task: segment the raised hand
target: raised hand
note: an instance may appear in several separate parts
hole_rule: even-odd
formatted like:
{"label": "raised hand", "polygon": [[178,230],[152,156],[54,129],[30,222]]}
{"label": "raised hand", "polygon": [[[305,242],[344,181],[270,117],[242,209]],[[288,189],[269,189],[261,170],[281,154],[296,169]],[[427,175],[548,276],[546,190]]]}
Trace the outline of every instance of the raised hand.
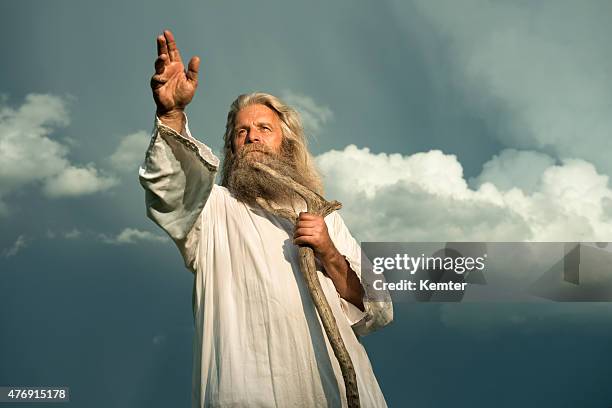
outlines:
{"label": "raised hand", "polygon": [[198,84],[198,74],[200,61],[199,57],[195,56],[191,58],[186,72],[183,63],[173,35],[169,30],[165,30],[163,34],[157,37],[157,48],[158,56],[155,62],[155,73],[151,78],[151,86],[153,93],[153,97],[157,107],[157,114],[160,119],[175,120],[180,116],[182,121],[182,113],[185,107],[189,104],[193,97]]}

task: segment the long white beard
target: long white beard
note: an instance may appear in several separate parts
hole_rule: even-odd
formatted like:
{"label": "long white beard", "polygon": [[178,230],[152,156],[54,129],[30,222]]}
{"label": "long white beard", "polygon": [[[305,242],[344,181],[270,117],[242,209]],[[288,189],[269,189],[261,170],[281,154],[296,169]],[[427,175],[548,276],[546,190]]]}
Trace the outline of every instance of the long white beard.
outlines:
{"label": "long white beard", "polygon": [[243,146],[225,167],[228,173],[225,182],[226,186],[236,199],[253,206],[257,205],[256,199],[261,198],[285,208],[295,208],[296,203],[301,201],[294,191],[270,176],[253,167],[253,163],[258,162],[266,165],[279,173],[291,178],[298,183],[304,185],[308,184],[302,174],[297,171],[286,152],[276,153],[265,145],[252,143]]}

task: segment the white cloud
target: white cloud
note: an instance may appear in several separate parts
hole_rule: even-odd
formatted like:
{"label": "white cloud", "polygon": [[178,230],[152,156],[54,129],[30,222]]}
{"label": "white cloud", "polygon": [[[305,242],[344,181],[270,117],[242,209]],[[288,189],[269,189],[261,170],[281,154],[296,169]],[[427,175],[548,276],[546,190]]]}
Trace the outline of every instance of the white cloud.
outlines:
{"label": "white cloud", "polygon": [[[42,183],[47,194],[54,197],[89,194],[106,189],[115,184],[115,179],[99,175],[97,170],[91,165],[82,169],[68,160],[69,147],[51,136],[57,128],[68,125],[69,121],[65,100],[54,95],[28,94],[20,108],[13,109],[0,101],[0,197],[5,196],[11,192],[31,184]],[[76,186],[67,186],[66,183],[75,180]],[[3,208],[0,203],[0,213]],[[8,210],[5,205],[4,212]]]}
{"label": "white cloud", "polygon": [[612,52],[608,44],[609,32],[608,18],[610,11],[609,3],[562,1],[540,3],[528,2],[494,2],[482,0],[446,1],[416,1],[421,11],[448,41],[452,55],[451,67],[458,87],[464,89],[470,103],[479,110],[489,112],[492,106],[505,114],[506,120],[501,120],[499,115],[483,115],[492,118],[491,127],[505,145],[521,148],[546,151],[559,157],[577,157],[594,164],[598,170],[612,176],[612,161],[608,159],[612,147],[612,116],[609,111],[612,104]]}
{"label": "white cloud", "polygon": [[60,98],[49,95],[39,95],[29,94],[24,103],[17,111],[3,105],[0,111],[0,164],[0,186],[2,193],[35,181],[57,174],[69,164],[65,158],[67,151],[66,147],[48,137],[54,126],[63,126],[69,122],[64,103]]}
{"label": "white cloud", "polygon": [[493,183],[499,190],[509,190],[516,187],[527,193],[531,193],[537,190],[541,177],[545,170],[555,164],[555,160],[551,157],[545,154],[533,151],[519,151],[515,149],[505,149],[483,165],[483,169],[480,175],[471,181],[469,184],[478,187],[486,182]]}
{"label": "white cloud", "polygon": [[77,196],[90,194],[107,189],[117,184],[118,180],[112,177],[107,177],[99,175],[97,169],[91,164],[86,167],[82,168],[70,166],[66,167],[59,173],[53,177],[46,180],[43,190],[46,195],[51,198]]}
{"label": "white cloud", "polygon": [[[462,167],[455,157],[435,150],[408,156],[397,154],[373,154],[367,148],[359,149],[352,145],[341,151],[329,151],[315,158],[325,176],[326,198],[339,200],[344,204],[343,217],[356,238],[363,241],[447,242],[452,241],[551,241],[612,241],[612,194],[608,176],[599,174],[591,163],[578,159],[564,159],[559,166],[545,156],[528,152],[506,151],[493,158],[478,177],[478,189],[470,188],[463,177]],[[593,305],[531,304],[518,307],[492,304],[483,309],[481,305],[464,304],[440,305],[440,321],[447,326],[480,336],[493,335],[503,328],[525,332],[543,329],[561,320],[572,324],[589,320],[595,324],[609,319],[610,307]],[[522,279],[516,269],[508,268],[514,279]],[[521,181],[523,174],[531,179]],[[513,182],[525,188],[512,187]]]}
{"label": "white cloud", "polygon": [[120,171],[135,171],[142,162],[147,148],[150,141],[150,136],[146,131],[142,130],[128,135],[124,138],[121,141],[115,152],[111,155],[110,160],[111,163],[114,168]]}
{"label": "white cloud", "polygon": [[62,238],[68,240],[74,240],[78,239],[85,240],[93,240],[100,241],[106,244],[120,245],[127,244],[134,244],[140,242],[168,242],[169,238],[163,235],[137,229],[133,228],[125,228],[115,235],[110,235],[90,230],[82,230],[75,227],[70,230],[56,231],[48,229],[44,235],[48,239]]}
{"label": "white cloud", "polygon": [[24,235],[20,235],[17,239],[12,245],[11,247],[7,248],[2,251],[2,256],[6,258],[8,258],[14,256],[28,245],[29,243]]}
{"label": "white cloud", "polygon": [[166,242],[169,240],[167,237],[152,233],[148,231],[144,231],[132,228],[126,228],[115,236],[110,237],[102,234],[100,237],[103,242],[110,244],[115,244],[119,245],[126,244],[133,244],[141,241],[150,242]]}
{"label": "white cloud", "polygon": [[[344,195],[349,215],[363,237],[379,239],[483,240],[506,236],[507,240],[560,241],[596,240],[611,241],[612,205],[608,176],[612,176],[612,162],[608,157],[612,147],[612,49],[608,46],[610,2],[579,2],[568,0],[549,2],[505,2],[484,0],[440,1],[416,0],[415,5],[438,35],[428,36],[426,41],[440,41],[431,49],[449,51],[448,63],[430,67],[431,76],[440,75],[441,84],[448,80],[449,70],[457,88],[465,93],[466,101],[488,124],[492,134],[506,146],[518,149],[502,151],[485,165],[481,174],[470,182],[471,188],[457,194],[424,192],[423,182],[408,176],[370,198],[363,192],[352,192],[345,188],[333,187],[328,195],[332,199],[334,190]],[[500,326],[542,328],[543,305],[510,306],[505,314],[494,305],[490,308],[479,305],[454,305],[441,305],[442,321],[446,324],[471,329],[480,336],[488,329]],[[589,318],[603,322],[609,319],[609,306],[574,304],[548,306],[547,318],[585,323]],[[334,181],[335,175],[343,173],[335,168],[327,183],[351,185],[369,163],[343,160],[341,164],[357,171],[357,176]],[[392,1],[397,15],[405,14],[408,2]],[[362,214],[348,205],[364,207]],[[459,183],[460,176],[456,171],[452,177]],[[375,169],[374,174],[387,174]]]}
{"label": "white cloud", "polygon": [[73,229],[69,231],[64,233],[63,236],[66,239],[76,239],[80,237],[81,237],[82,234],[81,231],[76,228],[73,228]]}
{"label": "white cloud", "polygon": [[[344,216],[355,235],[363,241],[528,241],[612,241],[612,191],[609,187],[608,177],[597,172],[592,164],[578,159],[564,159],[561,165],[551,165],[542,171],[535,191],[524,191],[516,187],[499,189],[492,182],[483,182],[478,189],[470,188],[463,176],[462,167],[454,155],[446,155],[437,150],[406,156],[395,154],[373,154],[366,148],[360,149],[351,144],[342,151],[329,151],[317,157],[317,163],[325,176],[326,196],[330,199],[337,199],[345,204]],[[517,155],[526,166],[529,158],[540,164],[541,157],[534,155]]]}
{"label": "white cloud", "polygon": [[333,113],[329,107],[320,105],[314,101],[311,97],[299,94],[289,90],[282,91],[282,99],[289,105],[298,111],[301,117],[304,128],[307,133],[315,134],[319,133],[323,125],[329,121],[333,117]]}

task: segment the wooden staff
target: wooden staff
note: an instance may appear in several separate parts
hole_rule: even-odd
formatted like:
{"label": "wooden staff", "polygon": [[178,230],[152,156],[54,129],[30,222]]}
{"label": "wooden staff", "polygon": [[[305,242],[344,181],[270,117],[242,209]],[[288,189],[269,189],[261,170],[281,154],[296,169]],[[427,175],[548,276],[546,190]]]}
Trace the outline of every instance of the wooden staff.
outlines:
{"label": "wooden staff", "polygon": [[[348,408],[360,408],[358,389],[355,370],[351,359],[337,326],[335,318],[324,294],[316,273],[315,257],[312,248],[305,246],[299,246],[299,253],[300,268],[305,280],[314,304],[322,322],[324,329],[340,366],[344,382]],[[288,177],[280,174],[262,163],[253,163],[255,168],[268,174],[295,191],[299,196],[303,198],[307,206],[307,212],[325,217],[332,212],[341,208],[341,203],[335,201],[328,202],[323,197]],[[264,198],[257,198],[257,203],[268,212],[291,221],[295,225],[297,218],[295,213],[287,209],[275,209]]]}

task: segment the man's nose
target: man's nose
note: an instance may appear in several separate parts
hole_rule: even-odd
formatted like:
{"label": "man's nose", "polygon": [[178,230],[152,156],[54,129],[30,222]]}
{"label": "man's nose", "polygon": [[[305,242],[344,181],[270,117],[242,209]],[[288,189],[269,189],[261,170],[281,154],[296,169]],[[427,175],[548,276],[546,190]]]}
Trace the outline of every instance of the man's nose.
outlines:
{"label": "man's nose", "polygon": [[246,143],[258,143],[262,142],[262,139],[260,133],[256,130],[252,130],[248,132],[246,139]]}

